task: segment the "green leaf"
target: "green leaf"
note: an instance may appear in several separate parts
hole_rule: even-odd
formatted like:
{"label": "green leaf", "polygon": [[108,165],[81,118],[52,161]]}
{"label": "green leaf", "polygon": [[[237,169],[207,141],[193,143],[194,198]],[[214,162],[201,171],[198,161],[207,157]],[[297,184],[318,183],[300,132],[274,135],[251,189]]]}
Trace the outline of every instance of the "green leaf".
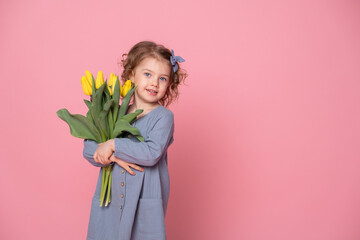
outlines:
{"label": "green leaf", "polygon": [[106,102],[111,99],[110,93],[108,88],[107,85],[107,80],[102,84],[105,84],[104,90],[106,101],[104,102]]}
{"label": "green leaf", "polygon": [[115,138],[122,134],[122,133],[127,132],[132,134],[133,135],[138,136],[136,135],[141,135],[139,130],[135,127],[131,126],[126,120],[122,119],[118,119],[115,126],[113,135],[114,137]]}
{"label": "green leaf", "polygon": [[119,106],[120,90],[120,85],[118,77],[117,77],[112,98],[114,101],[114,105],[113,109],[114,109],[113,113],[113,117],[114,123],[115,123],[117,119]]}
{"label": "green leaf", "polygon": [[101,138],[100,134],[92,122],[88,119],[82,115],[78,114],[70,114],[68,110],[66,109],[61,109],[56,112],[59,118],[63,120],[69,125],[71,134],[72,136],[84,139],[88,139],[93,140],[97,142],[101,142]]}
{"label": "green leaf", "polygon": [[93,96],[93,100],[91,106],[91,114],[95,124],[99,129],[102,138],[102,142],[106,141],[108,138],[106,134],[108,130],[107,125],[104,118],[100,118],[100,113],[102,112],[103,108],[103,97],[104,89],[106,85],[104,84],[102,84],[97,90],[95,95]]}
{"label": "green leaf", "polygon": [[141,135],[139,131],[136,127],[131,126],[132,122],[136,121],[136,117],[144,111],[141,109],[139,109],[135,111],[135,112],[127,114],[121,117],[120,116],[120,112],[119,110],[118,118],[115,124],[113,135],[114,139],[116,137],[122,137],[122,134],[126,132],[130,133],[136,137],[140,141],[144,141],[144,139]]}
{"label": "green leaf", "polygon": [[89,110],[91,107],[91,102],[85,99],[84,100],[84,101],[88,108]]}
{"label": "green leaf", "polygon": [[110,110],[108,116],[109,125],[110,133],[110,139],[114,138],[113,137],[114,124],[113,117],[111,109]]}
{"label": "green leaf", "polygon": [[131,124],[135,121],[137,116],[141,114],[143,111],[143,109],[137,109],[135,112],[127,114],[119,118],[120,119],[121,119],[125,120]]}
{"label": "green leaf", "polygon": [[91,102],[85,99],[84,100],[84,101],[88,108],[88,111],[86,116],[93,124],[94,122],[94,121],[91,115]]}
{"label": "green leaf", "polygon": [[[105,86],[104,84],[100,86],[99,89],[97,89],[95,94],[93,94],[93,99],[91,103],[91,107],[94,109],[93,113],[98,114],[100,113],[102,109],[103,95],[104,90]],[[95,84],[95,83],[96,82],[92,83]]]}
{"label": "green leaf", "polygon": [[111,131],[114,129],[110,127],[108,120],[109,111],[111,110],[111,107],[114,101],[111,99],[104,104],[104,108],[101,112],[99,116],[99,120],[101,125],[106,132],[105,132],[107,139],[110,139]]}
{"label": "green leaf", "polygon": [[92,97],[93,99],[97,91],[96,88],[95,84],[95,80],[93,76],[92,77]]}
{"label": "green leaf", "polygon": [[[119,112],[117,121],[116,122],[114,128],[113,136],[116,137],[120,136],[125,131],[124,129],[129,126],[132,127],[131,124],[132,121],[136,120],[136,117],[144,111],[141,109],[139,109],[135,111],[135,112],[127,114],[121,117],[120,116],[120,112]],[[137,133],[132,133],[133,135],[137,135]],[[126,131],[129,132],[131,131]],[[140,134],[139,132],[138,134]],[[125,124],[126,123],[128,124]]]}
{"label": "green leaf", "polygon": [[91,108],[90,108],[87,113],[86,117],[94,124],[94,121],[91,114]]}
{"label": "green leaf", "polygon": [[104,108],[103,111],[107,111],[108,112],[109,111],[111,106],[113,105],[114,101],[112,98],[111,100],[109,100],[104,104]]}
{"label": "green leaf", "polygon": [[123,116],[125,115],[128,108],[129,103],[131,99],[133,93],[137,87],[136,85],[135,87],[129,90],[126,95],[122,101],[122,104],[121,104],[118,116],[118,118]]}
{"label": "green leaf", "polygon": [[144,142],[144,139],[141,135],[137,135],[135,136],[140,142]]}

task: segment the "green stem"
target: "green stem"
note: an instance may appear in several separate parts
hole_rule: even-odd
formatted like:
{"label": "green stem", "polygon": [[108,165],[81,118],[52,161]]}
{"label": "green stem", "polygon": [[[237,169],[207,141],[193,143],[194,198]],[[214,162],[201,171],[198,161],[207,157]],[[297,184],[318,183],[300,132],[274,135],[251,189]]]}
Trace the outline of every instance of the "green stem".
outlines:
{"label": "green stem", "polygon": [[105,191],[104,187],[105,179],[105,170],[103,166],[102,171],[102,182],[101,186],[100,199],[100,206],[101,208],[104,199],[104,195]]}
{"label": "green stem", "polygon": [[112,113],[111,108],[108,115],[109,129],[110,135],[110,139],[111,139],[113,138],[114,124]]}
{"label": "green stem", "polygon": [[105,201],[105,206],[108,206],[111,201],[111,189],[112,177],[112,173],[113,172],[109,171],[109,179],[108,183],[107,196],[106,203]]}
{"label": "green stem", "polygon": [[108,141],[105,139],[107,139],[105,134],[100,128],[100,131],[103,142],[104,142]]}
{"label": "green stem", "polygon": [[104,192],[101,198],[100,205],[101,208],[105,199],[105,195],[108,183],[109,173],[104,167],[103,170],[103,171],[105,175],[105,180],[103,185],[104,189]]}

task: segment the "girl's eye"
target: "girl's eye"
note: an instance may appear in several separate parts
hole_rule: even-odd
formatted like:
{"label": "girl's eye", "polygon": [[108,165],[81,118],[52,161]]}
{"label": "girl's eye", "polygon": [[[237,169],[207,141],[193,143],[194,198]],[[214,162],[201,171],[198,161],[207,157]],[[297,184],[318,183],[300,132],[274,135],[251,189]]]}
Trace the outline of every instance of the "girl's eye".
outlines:
{"label": "girl's eye", "polygon": [[166,78],[162,77],[160,79],[164,81],[166,81]]}
{"label": "girl's eye", "polygon": [[146,72],[145,74],[147,77],[151,76],[149,75],[151,74]]}

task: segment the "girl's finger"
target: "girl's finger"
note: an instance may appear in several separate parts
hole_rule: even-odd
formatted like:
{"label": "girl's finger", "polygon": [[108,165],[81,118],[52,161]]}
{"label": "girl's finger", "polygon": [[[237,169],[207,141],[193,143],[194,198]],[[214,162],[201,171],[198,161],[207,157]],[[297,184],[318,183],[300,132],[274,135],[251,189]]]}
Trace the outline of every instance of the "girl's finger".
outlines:
{"label": "girl's finger", "polygon": [[130,165],[130,166],[135,169],[140,171],[144,171],[144,169],[137,165],[133,164]]}
{"label": "girl's finger", "polygon": [[111,160],[115,162],[120,166],[122,166],[121,162],[116,158],[112,156],[111,159]]}
{"label": "girl's finger", "polygon": [[97,158],[97,153],[95,152],[93,156],[95,162],[99,162]]}
{"label": "girl's finger", "polygon": [[114,162],[115,162],[120,166],[122,167],[121,163],[115,158],[112,158]]}
{"label": "girl's finger", "polygon": [[131,170],[129,166],[126,166],[125,168],[131,175],[135,175],[135,173]]}
{"label": "girl's finger", "polygon": [[126,164],[123,164],[125,163],[120,160],[116,158],[114,158],[114,161],[120,166],[125,169],[126,169]]}

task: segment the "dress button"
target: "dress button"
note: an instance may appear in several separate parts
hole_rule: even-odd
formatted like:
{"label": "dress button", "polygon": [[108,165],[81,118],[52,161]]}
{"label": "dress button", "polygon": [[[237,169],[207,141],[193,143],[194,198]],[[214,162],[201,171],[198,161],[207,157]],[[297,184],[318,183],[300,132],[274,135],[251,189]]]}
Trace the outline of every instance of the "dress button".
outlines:
{"label": "dress button", "polygon": [[124,186],[124,182],[121,182],[121,186]]}
{"label": "dress button", "polygon": [[122,170],[120,171],[123,173],[126,171]]}
{"label": "dress button", "polygon": [[124,194],[121,194],[121,198],[125,197],[124,196]]}

